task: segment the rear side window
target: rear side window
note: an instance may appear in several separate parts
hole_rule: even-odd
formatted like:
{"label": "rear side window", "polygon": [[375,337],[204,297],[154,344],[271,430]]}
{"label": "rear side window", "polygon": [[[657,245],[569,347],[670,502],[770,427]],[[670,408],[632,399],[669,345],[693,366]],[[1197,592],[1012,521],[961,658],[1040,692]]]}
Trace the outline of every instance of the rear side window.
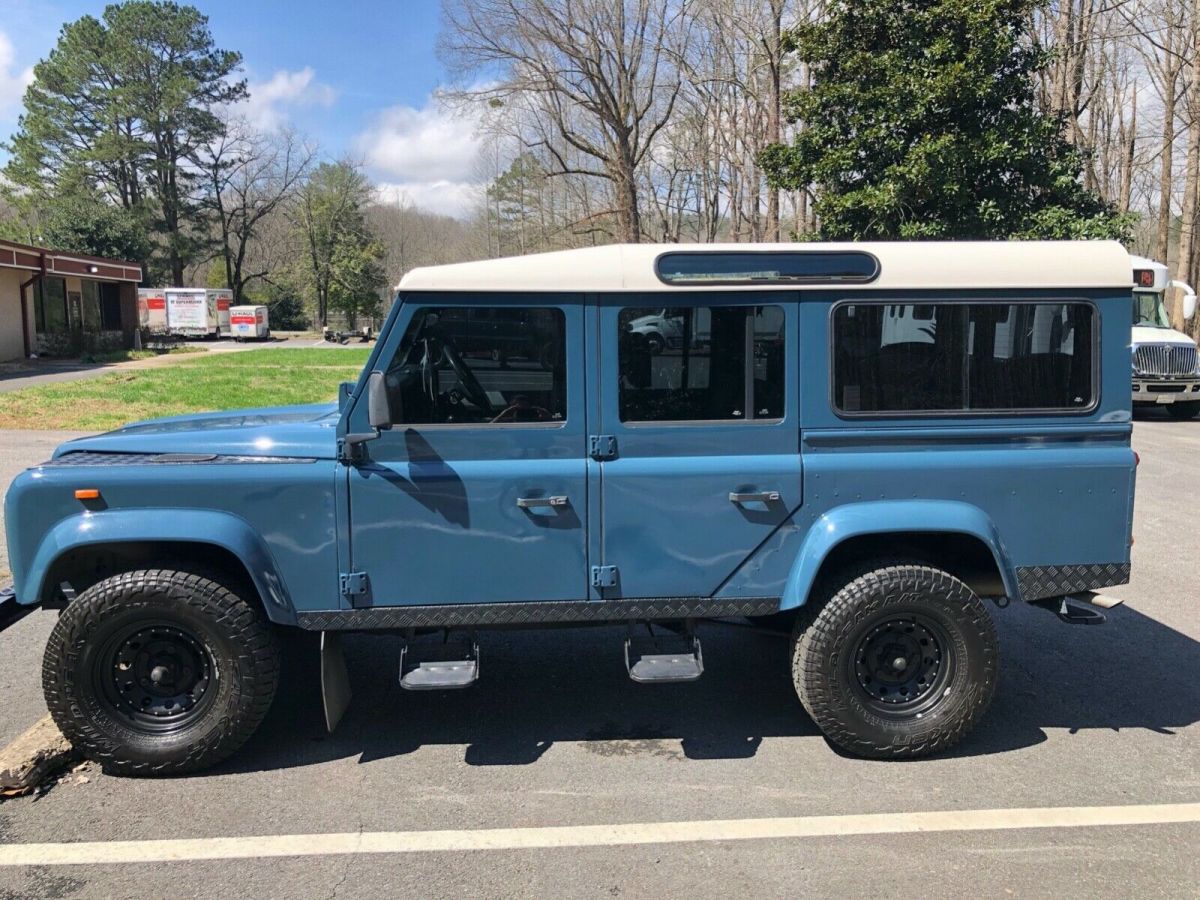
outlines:
{"label": "rear side window", "polygon": [[844,413],[1087,411],[1096,401],[1096,326],[1093,307],[1085,303],[957,303],[928,304],[843,303],[833,313],[833,398],[836,409]]}
{"label": "rear side window", "polygon": [[703,306],[699,307],[625,308],[619,313],[619,409],[622,422],[773,420],[782,419],[784,406],[784,377],[785,315],[782,306]]}

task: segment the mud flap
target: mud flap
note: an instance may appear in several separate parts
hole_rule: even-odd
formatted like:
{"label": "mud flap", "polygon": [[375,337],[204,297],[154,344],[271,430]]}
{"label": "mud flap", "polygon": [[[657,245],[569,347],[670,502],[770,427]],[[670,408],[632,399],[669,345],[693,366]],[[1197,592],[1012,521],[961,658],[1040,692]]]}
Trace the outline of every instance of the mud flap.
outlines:
{"label": "mud flap", "polygon": [[332,733],[340,722],[350,702],[352,696],[347,669],[341,645],[341,635],[336,632],[322,631],[320,643],[321,661],[321,681],[322,699],[327,730]]}

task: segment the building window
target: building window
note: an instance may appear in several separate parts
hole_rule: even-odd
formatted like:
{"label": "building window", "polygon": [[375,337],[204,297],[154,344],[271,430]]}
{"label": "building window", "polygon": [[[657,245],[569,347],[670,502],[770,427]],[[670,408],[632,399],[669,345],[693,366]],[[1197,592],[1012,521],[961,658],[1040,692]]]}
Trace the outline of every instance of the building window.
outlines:
{"label": "building window", "polygon": [[784,308],[777,306],[703,306],[671,308],[625,308],[619,313],[619,413],[622,422],[715,421],[782,418],[784,406]]}
{"label": "building window", "polygon": [[83,280],[81,284],[82,304],[82,330],[90,332],[102,331],[99,285],[94,281]]}
{"label": "building window", "polygon": [[476,425],[557,424],[567,419],[565,315],[561,309],[540,307],[428,307],[417,310],[385,375],[385,382],[402,424],[469,424]]}
{"label": "building window", "polygon": [[952,303],[926,304],[842,303],[833,313],[833,396],[835,407],[842,413],[944,413],[955,412],[1084,411],[1093,407],[1096,399],[1094,307],[1084,303]]}
{"label": "building window", "polygon": [[44,333],[64,332],[68,330],[67,298],[64,278],[46,277],[39,280],[34,294],[35,318],[36,331]]}
{"label": "building window", "polygon": [[122,324],[120,298],[120,285],[113,283],[100,283],[98,286],[99,292],[100,328],[105,331],[117,331],[122,329]]}

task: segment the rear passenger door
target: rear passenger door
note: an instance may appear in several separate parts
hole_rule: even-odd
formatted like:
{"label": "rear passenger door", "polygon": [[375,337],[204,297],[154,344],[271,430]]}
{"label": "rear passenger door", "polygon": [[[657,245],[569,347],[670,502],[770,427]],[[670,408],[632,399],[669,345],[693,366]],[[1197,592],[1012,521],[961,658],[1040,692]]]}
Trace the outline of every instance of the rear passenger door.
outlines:
{"label": "rear passenger door", "polygon": [[608,295],[598,298],[595,342],[599,346],[598,413],[591,449],[599,469],[600,536],[591,543],[593,563],[604,566],[604,598],[711,597],[750,554],[779,528],[801,502],[800,426],[798,421],[797,296],[794,292],[683,292],[669,295],[672,306],[663,308],[664,293]]}

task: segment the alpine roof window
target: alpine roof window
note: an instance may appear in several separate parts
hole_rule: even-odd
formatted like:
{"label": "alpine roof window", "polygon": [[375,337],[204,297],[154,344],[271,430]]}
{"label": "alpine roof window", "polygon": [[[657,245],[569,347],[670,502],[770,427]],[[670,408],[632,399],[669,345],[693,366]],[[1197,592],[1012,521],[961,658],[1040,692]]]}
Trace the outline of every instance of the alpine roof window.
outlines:
{"label": "alpine roof window", "polygon": [[760,251],[696,252],[666,252],[655,261],[657,278],[669,285],[770,283],[863,283],[873,281],[879,273],[879,262],[871,254],[859,251]]}

